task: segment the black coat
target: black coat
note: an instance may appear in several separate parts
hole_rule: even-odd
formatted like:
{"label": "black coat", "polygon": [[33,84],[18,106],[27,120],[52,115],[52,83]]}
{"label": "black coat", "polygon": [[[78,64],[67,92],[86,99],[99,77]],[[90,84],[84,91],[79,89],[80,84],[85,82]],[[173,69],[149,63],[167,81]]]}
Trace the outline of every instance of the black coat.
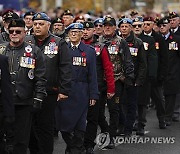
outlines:
{"label": "black coat", "polygon": [[28,101],[16,102],[17,105],[29,105],[33,103],[34,102],[30,101],[33,97],[41,99],[43,99],[46,95],[45,87],[46,85],[45,71],[44,58],[39,48],[33,45],[29,44],[25,42],[20,45],[21,46],[15,47],[10,46],[10,43],[0,44],[1,51],[4,55],[8,56],[9,60],[9,68],[11,76],[11,80],[13,92],[13,96],[18,97],[22,100],[30,100]]}
{"label": "black coat", "polygon": [[0,55],[0,91],[1,89],[0,98],[0,105],[4,106],[3,107],[3,111],[5,116],[14,116],[14,105],[12,99],[12,94],[11,83],[9,71],[8,58],[6,56],[2,55]]}
{"label": "black coat", "polygon": [[37,38],[34,36],[33,35],[27,36],[25,40],[30,43],[38,46],[43,54],[45,59],[46,69],[47,84],[46,89],[48,94],[54,94],[61,93],[67,95],[69,94],[71,87],[71,79],[72,65],[72,61],[69,50],[67,46],[67,44],[64,39],[62,39],[52,34],[49,34],[47,38],[40,44],[38,42]]}
{"label": "black coat", "polygon": [[141,40],[135,36],[133,32],[131,32],[129,36],[126,39],[126,41],[128,44],[133,61],[134,65],[135,82],[136,84],[140,86],[143,85],[144,81],[146,77],[147,63],[146,52],[144,48],[142,40]]}
{"label": "black coat", "polygon": [[168,45],[169,62],[168,69],[168,73],[166,79],[164,83],[164,91],[165,95],[176,94],[178,93],[180,86],[179,69],[180,71],[180,37],[177,35],[172,34],[174,33],[170,33],[169,37],[165,40],[167,47]]}

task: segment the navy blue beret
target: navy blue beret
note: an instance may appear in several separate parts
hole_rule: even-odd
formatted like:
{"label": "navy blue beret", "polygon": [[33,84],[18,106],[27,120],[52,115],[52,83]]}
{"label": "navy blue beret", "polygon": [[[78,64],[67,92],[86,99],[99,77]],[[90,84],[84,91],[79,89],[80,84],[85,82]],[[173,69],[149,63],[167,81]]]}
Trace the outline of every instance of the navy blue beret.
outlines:
{"label": "navy blue beret", "polygon": [[42,12],[38,12],[40,13],[37,13],[34,15],[32,20],[34,21],[35,20],[45,20],[51,22],[51,19],[47,16],[48,15]]}
{"label": "navy blue beret", "polygon": [[99,24],[97,23],[103,24],[104,19],[102,18],[98,18],[94,21],[94,25]]}

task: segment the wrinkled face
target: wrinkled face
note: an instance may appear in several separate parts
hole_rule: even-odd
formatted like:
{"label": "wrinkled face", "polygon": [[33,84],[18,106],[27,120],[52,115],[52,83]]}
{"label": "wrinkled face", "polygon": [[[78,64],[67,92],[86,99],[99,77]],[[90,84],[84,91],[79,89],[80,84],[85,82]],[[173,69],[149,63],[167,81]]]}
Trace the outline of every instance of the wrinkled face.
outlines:
{"label": "wrinkled face", "polygon": [[26,34],[25,33],[25,28],[21,27],[10,27],[9,30],[9,37],[12,43],[15,44],[19,44],[23,42]]}
{"label": "wrinkled face", "polygon": [[134,22],[132,25],[132,29],[135,34],[136,35],[140,35],[142,33],[143,27],[142,29],[143,23],[141,22]]}
{"label": "wrinkled face", "polygon": [[171,28],[175,29],[176,28],[179,26],[180,22],[180,18],[178,17],[170,19]]}
{"label": "wrinkled face", "polygon": [[170,24],[161,24],[159,25],[160,29],[160,33],[164,35],[165,35],[169,32],[170,26]]}
{"label": "wrinkled face", "polygon": [[83,39],[86,40],[91,39],[93,36],[94,32],[94,28],[85,28],[83,31]]}
{"label": "wrinkled face", "polygon": [[82,37],[83,33],[81,30],[77,29],[71,29],[70,31],[69,29],[68,35],[71,43],[72,42],[74,44],[76,44],[80,42]]}
{"label": "wrinkled face", "polygon": [[66,27],[70,25],[72,23],[73,23],[74,18],[72,16],[68,15],[63,15],[62,20],[63,18],[64,24],[65,28]]}
{"label": "wrinkled face", "polygon": [[27,15],[24,19],[26,27],[29,28],[31,28],[33,25],[33,21],[32,20],[33,16],[31,15]]}
{"label": "wrinkled face", "polygon": [[64,25],[61,23],[54,23],[53,26],[53,31],[54,33],[58,33],[64,31]]}
{"label": "wrinkled face", "polygon": [[109,24],[105,24],[103,28],[105,36],[112,36],[115,32],[116,28],[117,27]]}
{"label": "wrinkled face", "polygon": [[144,21],[143,28],[144,32],[148,34],[152,31],[154,24],[154,22],[150,21]]}
{"label": "wrinkled face", "polygon": [[47,35],[50,28],[50,23],[48,21],[42,20],[34,20],[33,28],[34,32],[34,35],[37,36],[43,36]]}
{"label": "wrinkled face", "polygon": [[132,29],[130,24],[126,23],[124,23],[120,25],[119,29],[123,37],[124,36],[128,36],[130,34],[131,30]]}
{"label": "wrinkled face", "polygon": [[95,33],[98,35],[102,35],[103,33],[103,25],[99,23],[98,22],[95,26]]}

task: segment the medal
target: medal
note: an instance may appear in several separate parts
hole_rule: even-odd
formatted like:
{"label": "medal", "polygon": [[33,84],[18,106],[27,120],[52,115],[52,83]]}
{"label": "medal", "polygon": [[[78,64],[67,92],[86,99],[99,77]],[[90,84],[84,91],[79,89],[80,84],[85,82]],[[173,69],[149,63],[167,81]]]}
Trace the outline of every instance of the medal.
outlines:
{"label": "medal", "polygon": [[28,73],[29,80],[30,78],[31,80],[34,79],[34,69],[30,69]]}

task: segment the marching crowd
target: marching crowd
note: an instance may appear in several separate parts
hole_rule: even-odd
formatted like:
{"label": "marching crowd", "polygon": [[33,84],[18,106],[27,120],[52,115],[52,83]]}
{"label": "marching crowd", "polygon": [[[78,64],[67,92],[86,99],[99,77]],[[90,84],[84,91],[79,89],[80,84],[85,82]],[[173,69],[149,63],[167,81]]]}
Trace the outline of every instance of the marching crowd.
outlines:
{"label": "marching crowd", "polygon": [[[31,10],[19,15],[14,11],[9,9],[2,12],[2,24],[0,36],[0,153],[26,154],[29,147],[30,154],[53,154],[53,142],[54,134],[60,131],[63,139],[66,144],[65,154],[93,154],[98,127],[101,133],[109,133],[110,139],[110,143],[104,149],[115,149],[115,144],[113,138],[117,136],[131,137],[134,130],[137,135],[143,136],[145,133],[147,106],[152,103],[155,105],[159,129],[167,129],[171,126],[172,122],[179,122],[180,118],[180,27],[180,16],[175,12],[170,12],[159,18],[148,15],[142,15],[134,10],[130,14],[122,15],[117,18],[110,14],[97,16],[98,17],[85,15],[81,12],[75,15],[69,10],[59,10],[56,15],[52,20],[45,12],[35,12]],[[107,103],[109,118],[108,122],[104,111]],[[60,154],[65,152],[59,151]]]}

